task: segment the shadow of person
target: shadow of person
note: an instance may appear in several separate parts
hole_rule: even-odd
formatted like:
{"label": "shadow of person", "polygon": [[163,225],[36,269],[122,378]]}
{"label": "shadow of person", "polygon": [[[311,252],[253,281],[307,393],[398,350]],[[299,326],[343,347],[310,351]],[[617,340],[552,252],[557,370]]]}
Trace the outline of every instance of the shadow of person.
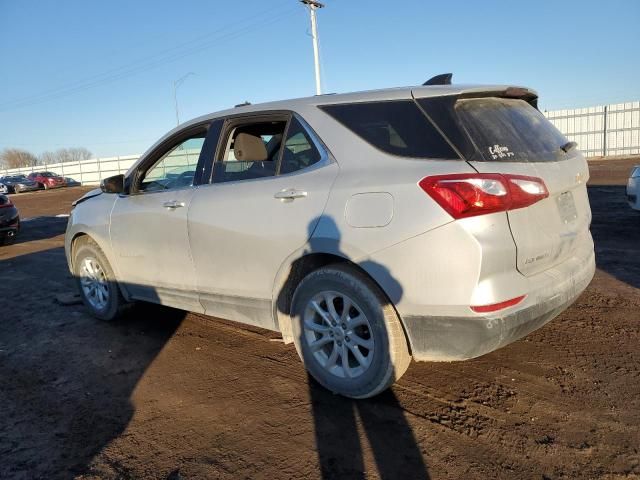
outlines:
{"label": "shadow of person", "polygon": [[[322,479],[347,478],[366,478],[371,472],[372,467],[367,465],[365,452],[369,446],[379,478],[386,479],[404,478],[419,479],[429,479],[429,474],[420,447],[406,418],[401,405],[393,391],[389,389],[372,398],[356,400],[331,393],[309,375],[308,384],[312,407],[316,446]],[[319,254],[326,255],[323,267],[336,261],[338,257],[349,258],[341,252],[340,243],[341,236],[337,224],[331,217],[324,215],[309,223],[309,243],[305,255]],[[387,305],[382,305],[382,309],[400,300],[402,296],[402,287],[392,276],[387,268],[371,260],[364,260],[355,267],[367,272],[374,272],[377,280],[384,282]],[[373,355],[388,355],[387,349],[376,349]],[[394,371],[391,378],[397,378]],[[307,341],[300,337],[299,342]]]}

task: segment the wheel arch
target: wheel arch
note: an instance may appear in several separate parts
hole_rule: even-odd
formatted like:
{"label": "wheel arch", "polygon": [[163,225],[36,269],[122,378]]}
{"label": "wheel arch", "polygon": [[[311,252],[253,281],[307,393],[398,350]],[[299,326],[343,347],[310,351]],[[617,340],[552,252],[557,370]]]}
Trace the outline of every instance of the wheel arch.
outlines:
{"label": "wheel arch", "polygon": [[411,346],[405,325],[387,291],[380,282],[375,279],[367,269],[348,258],[334,253],[322,252],[312,252],[304,254],[289,262],[287,268],[281,268],[275,284],[273,299],[274,318],[283,337],[284,343],[293,343],[293,336],[290,313],[291,306],[294,293],[301,280],[310,273],[320,268],[335,264],[347,266],[361,273],[377,286],[388,302],[396,312],[403,329],[410,350]]}
{"label": "wheel arch", "polygon": [[[91,241],[97,245],[104,255],[109,263],[117,279],[118,275],[113,261],[109,256],[108,251],[96,237],[96,236],[90,234],[83,230],[81,230],[74,233],[69,242],[69,256],[68,261],[71,273],[75,276],[75,266],[74,264],[75,250],[82,239],[86,239]],[[130,296],[125,286],[119,281],[115,281],[124,298],[128,301],[130,301]]]}

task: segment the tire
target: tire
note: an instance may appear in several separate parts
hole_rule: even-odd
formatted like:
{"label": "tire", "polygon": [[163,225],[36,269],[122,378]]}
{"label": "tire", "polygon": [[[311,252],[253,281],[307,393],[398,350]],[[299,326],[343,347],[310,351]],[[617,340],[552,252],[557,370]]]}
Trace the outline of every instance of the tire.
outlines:
{"label": "tire", "polygon": [[[292,299],[291,318],[295,345],[299,355],[308,371],[322,386],[335,393],[354,399],[367,398],[384,391],[405,373],[412,359],[401,323],[393,307],[376,284],[364,274],[349,266],[338,264],[321,268],[307,275],[298,286]],[[336,325],[329,325],[328,319],[336,319]],[[345,307],[350,304],[349,311],[345,316]],[[333,312],[328,302],[333,304]]]}
{"label": "tire", "polygon": [[[88,237],[82,237],[74,243],[73,252],[74,277],[83,302],[93,316],[104,321],[112,321],[121,316],[129,305],[123,297],[112,269],[103,252],[93,240]],[[95,275],[89,274],[92,269]],[[95,288],[90,288],[93,282]],[[94,295],[90,294],[93,290]]]}
{"label": "tire", "polygon": [[15,241],[15,235],[11,237],[5,234],[0,234],[0,246],[7,246],[12,245]]}

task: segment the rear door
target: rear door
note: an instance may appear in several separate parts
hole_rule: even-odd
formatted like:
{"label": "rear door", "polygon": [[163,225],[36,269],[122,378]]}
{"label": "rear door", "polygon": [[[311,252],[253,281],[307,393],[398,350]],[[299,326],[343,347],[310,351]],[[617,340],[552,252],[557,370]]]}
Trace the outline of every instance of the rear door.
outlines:
{"label": "rear door", "polygon": [[470,164],[480,173],[505,173],[535,177],[543,180],[549,192],[548,197],[528,207],[507,211],[510,228],[517,249],[517,269],[526,276],[534,275],[561,263],[568,258],[589,251],[593,248],[589,229],[591,214],[586,187],[589,174],[587,164],[581,153],[575,148],[569,148],[568,141],[539,111],[523,99],[496,97],[458,99],[452,106],[452,123],[457,123],[458,132],[452,137],[466,137],[466,141],[473,146],[474,153],[464,152]]}
{"label": "rear door", "polygon": [[277,116],[268,119],[262,116],[247,116],[227,122],[214,165],[213,183],[199,188],[192,201],[189,213],[189,236],[200,298],[206,313],[272,329],[276,327],[272,312],[272,293],[275,277],[284,260],[306,243],[321,216],[338,169],[313,132],[300,119]]}

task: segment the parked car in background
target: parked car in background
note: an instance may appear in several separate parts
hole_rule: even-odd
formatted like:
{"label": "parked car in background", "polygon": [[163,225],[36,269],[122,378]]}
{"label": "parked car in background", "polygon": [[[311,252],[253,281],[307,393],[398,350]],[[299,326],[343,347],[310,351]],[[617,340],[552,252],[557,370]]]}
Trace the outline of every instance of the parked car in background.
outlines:
{"label": "parked car in background", "polygon": [[38,190],[42,188],[38,183],[31,180],[23,175],[13,175],[0,178],[0,182],[7,186],[9,193],[19,193]]}
{"label": "parked car in background", "polygon": [[5,184],[0,182],[0,194],[5,194],[9,193],[9,189]]}
{"label": "parked car in background", "polygon": [[79,186],[83,185],[78,181],[70,177],[64,177],[65,182],[67,187]]}
{"label": "parked car in background", "polygon": [[590,230],[591,213],[587,194],[588,166],[582,154],[537,109],[537,93],[524,87],[437,85],[314,97],[234,108],[188,121],[162,138],[125,174],[112,177],[76,202],[68,223],[65,242],[66,256],[86,307],[99,319],[112,320],[133,300],[155,302],[282,332],[285,343],[293,341],[306,368],[317,381],[332,391],[355,399],[377,395],[405,373],[412,357],[419,361],[446,361],[471,359],[507,345],[549,322],[572,303],[591,281],[595,270],[594,248]]}
{"label": "parked car in background", "polygon": [[20,229],[20,223],[19,212],[8,196],[0,194],[0,245],[5,245],[13,242]]}
{"label": "parked car in background", "polygon": [[46,172],[34,172],[28,175],[29,179],[37,183],[46,190],[50,189],[55,188],[65,187],[66,185],[64,178],[52,172],[44,171]]}
{"label": "parked car in background", "polygon": [[634,167],[632,171],[628,180],[626,191],[627,199],[629,204],[632,209],[636,210],[640,210],[640,165]]}

